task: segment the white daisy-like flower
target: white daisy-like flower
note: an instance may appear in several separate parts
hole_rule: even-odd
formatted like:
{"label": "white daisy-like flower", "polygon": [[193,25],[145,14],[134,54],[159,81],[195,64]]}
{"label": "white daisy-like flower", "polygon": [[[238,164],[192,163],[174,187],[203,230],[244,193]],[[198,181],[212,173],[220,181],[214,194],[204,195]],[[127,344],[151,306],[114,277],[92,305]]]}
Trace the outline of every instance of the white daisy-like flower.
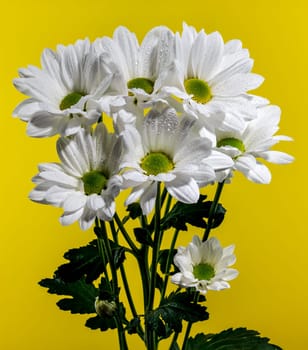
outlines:
{"label": "white daisy-like flower", "polygon": [[[251,73],[253,61],[249,56],[248,50],[242,48],[242,43],[238,40],[231,40],[225,44],[220,34],[216,32],[207,35],[203,30],[198,33],[195,29],[184,24],[182,36],[177,32],[175,37],[176,47],[175,59],[165,72],[163,82],[165,91],[183,100],[184,108],[194,113],[199,117],[210,117],[214,114],[222,113],[227,127],[234,129],[239,127],[239,123],[243,125],[242,119],[245,120],[254,116],[254,103],[251,102],[252,96],[247,94],[248,91],[256,88],[263,82],[263,78],[259,75]],[[221,123],[221,118],[216,121]]]}
{"label": "white daisy-like flower", "polygon": [[22,120],[28,122],[27,129],[28,135],[34,137],[44,137],[59,134],[66,136],[73,135],[82,127],[95,123],[101,117],[100,105],[96,104],[108,88],[112,77],[111,73],[103,67],[102,57],[95,53],[88,39],[78,41],[73,45],[64,46],[59,45],[56,51],[45,49],[41,57],[41,69],[34,66],[29,66],[19,71],[20,77],[14,80],[15,87],[24,94],[30,97],[18,105],[13,114]]}
{"label": "white daisy-like flower", "polygon": [[[292,141],[290,137],[275,134],[279,129],[279,124],[281,112],[279,106],[269,105],[258,109],[258,113],[257,118],[246,123],[246,126],[242,132],[238,131],[228,132],[217,132],[217,149],[231,156],[234,160],[234,165],[233,169],[237,170],[244,174],[248,179],[256,183],[268,184],[271,180],[271,174],[268,168],[263,164],[259,162],[259,159],[263,159],[269,162],[279,164],[287,164],[293,161],[293,157],[283,152],[270,149],[280,141]],[[227,175],[232,175],[229,171]]]}
{"label": "white daisy-like flower", "polygon": [[162,109],[152,109],[145,118],[143,123],[136,123],[136,127],[129,126],[122,132],[123,140],[126,144],[127,150],[123,159],[123,184],[125,188],[132,187],[132,191],[126,201],[126,205],[139,200],[144,215],[150,213],[154,206],[157,190],[157,183],[162,182],[170,194],[179,201],[186,203],[194,203],[198,201],[199,195],[199,188],[215,180],[216,176],[215,170],[224,169],[232,167],[233,163],[230,157],[212,149],[212,141],[208,138],[200,137],[199,130],[194,128],[194,119],[187,115],[178,116],[175,110],[161,105]]}
{"label": "white daisy-like flower", "polygon": [[[161,73],[170,63],[173,59],[174,53],[174,34],[166,27],[162,26],[156,27],[147,33],[140,45],[134,33],[130,32],[127,28],[121,26],[116,29],[112,38],[104,37],[95,41],[93,45],[98,53],[104,55],[106,63],[114,74],[114,78],[110,87],[110,93],[116,95],[124,96],[133,95],[128,101],[134,102],[139,101],[144,102],[150,100],[161,87]],[[128,108],[127,104],[124,108]]]}
{"label": "white daisy-like flower", "polygon": [[57,150],[62,163],[44,163],[39,165],[39,174],[32,179],[36,186],[30,194],[30,198],[34,201],[63,208],[64,212],[59,221],[64,225],[68,225],[78,220],[81,228],[84,230],[89,228],[97,217],[103,220],[111,220],[115,212],[115,197],[119,194],[122,181],[118,174],[120,158],[123,150],[121,138],[107,132],[104,124],[100,123],[92,133],[91,130],[82,129],[71,138],[61,137],[57,143]]}
{"label": "white daisy-like flower", "polygon": [[231,245],[225,248],[222,248],[218,239],[212,237],[202,243],[201,239],[197,236],[194,236],[192,242],[186,247],[179,247],[177,252],[174,257],[174,263],[180,271],[172,276],[171,280],[173,283],[185,288],[193,287],[202,294],[206,294],[208,290],[220,290],[230,288],[229,281],[237,277],[238,271],[228,267],[235,263],[236,259],[233,253],[234,249],[234,245]]}

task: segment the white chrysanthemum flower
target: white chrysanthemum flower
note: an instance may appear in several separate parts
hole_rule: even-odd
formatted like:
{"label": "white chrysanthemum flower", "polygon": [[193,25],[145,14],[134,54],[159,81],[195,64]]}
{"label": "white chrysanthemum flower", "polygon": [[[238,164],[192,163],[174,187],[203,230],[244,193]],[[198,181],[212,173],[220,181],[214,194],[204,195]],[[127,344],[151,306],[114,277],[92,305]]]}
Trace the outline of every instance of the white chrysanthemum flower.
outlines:
{"label": "white chrysanthemum flower", "polygon": [[101,116],[100,107],[97,103],[109,86],[112,77],[111,73],[105,70],[102,61],[102,57],[95,53],[88,39],[78,41],[73,45],[64,46],[59,45],[56,51],[44,49],[41,59],[42,69],[32,66],[19,70],[20,77],[14,80],[15,87],[30,98],[20,103],[14,111],[14,116],[18,116],[22,120],[28,122],[27,132],[29,136],[38,137],[52,136],[59,133],[64,136],[74,135],[82,127],[95,123]]}
{"label": "white chrysanthemum flower", "polygon": [[35,189],[30,193],[30,198],[34,201],[63,208],[64,212],[59,221],[64,225],[68,225],[78,220],[81,228],[84,230],[89,228],[97,217],[103,220],[111,220],[115,212],[115,204],[114,199],[119,193],[122,181],[118,173],[118,167],[123,149],[121,137],[116,137],[114,133],[109,135],[104,125],[100,123],[92,134],[91,130],[82,129],[71,138],[62,137],[58,140],[57,148],[61,163],[44,163],[39,165],[39,174],[32,179],[36,185]]}
{"label": "white chrysanthemum flower", "polygon": [[240,171],[250,180],[256,183],[268,184],[271,180],[271,174],[268,168],[263,164],[258,161],[258,159],[263,159],[269,162],[279,164],[287,164],[293,161],[294,158],[286,153],[273,150],[270,150],[272,146],[283,140],[288,141],[293,140],[289,137],[280,135],[274,135],[279,129],[279,124],[281,112],[279,106],[269,105],[258,109],[258,113],[257,118],[246,123],[246,126],[242,132],[217,132],[217,148],[230,156],[234,159],[234,169]]}
{"label": "white chrysanthemum flower", "polygon": [[[248,50],[242,48],[242,43],[238,40],[233,40],[224,44],[222,37],[218,32],[207,34],[202,30],[198,34],[195,29],[184,24],[183,32],[181,36],[177,32],[175,37],[176,45],[176,52],[174,61],[164,73],[163,83],[165,87],[163,90],[178,97],[183,100],[184,108],[194,113],[198,116],[209,117],[222,113],[225,119],[226,126],[233,129],[237,128],[243,124],[242,119],[252,118],[255,114],[254,103],[250,102],[253,97],[246,92],[256,88],[263,82],[263,78],[259,75],[251,73],[253,61],[249,56]],[[220,117],[216,122],[222,122]]]}
{"label": "white chrysanthemum flower", "polygon": [[130,125],[122,132],[123,140],[126,144],[127,152],[124,157],[122,167],[126,169],[122,175],[124,187],[133,187],[132,191],[125,203],[129,204],[139,200],[144,215],[150,213],[154,206],[157,190],[157,183],[162,182],[170,194],[179,201],[186,203],[196,203],[199,197],[199,188],[215,180],[216,176],[215,170],[230,168],[233,164],[232,159],[220,152],[212,150],[212,141],[208,138],[200,137],[199,132],[194,127],[194,121],[188,115],[178,116],[173,108],[166,108],[162,106],[162,110],[158,109],[152,109],[142,123],[137,123],[135,128]]}
{"label": "white chrysanthemum flower", "polygon": [[228,267],[235,263],[236,259],[233,253],[234,249],[234,245],[231,245],[225,248],[222,248],[217,238],[211,237],[206,241],[202,242],[198,236],[194,236],[192,242],[186,247],[180,247],[174,257],[174,263],[180,271],[171,277],[172,282],[185,288],[194,287],[202,294],[206,294],[208,290],[220,290],[230,288],[229,281],[237,277],[238,271]]}
{"label": "white chrysanthemum flower", "polygon": [[161,87],[161,72],[169,65],[173,58],[174,52],[174,34],[167,28],[162,26],[156,27],[147,33],[140,45],[134,33],[130,32],[127,28],[121,26],[116,29],[112,38],[104,37],[95,41],[93,45],[98,53],[104,55],[106,63],[114,74],[114,78],[110,87],[110,93],[123,96],[133,95],[132,101],[140,100],[143,102],[149,100]]}

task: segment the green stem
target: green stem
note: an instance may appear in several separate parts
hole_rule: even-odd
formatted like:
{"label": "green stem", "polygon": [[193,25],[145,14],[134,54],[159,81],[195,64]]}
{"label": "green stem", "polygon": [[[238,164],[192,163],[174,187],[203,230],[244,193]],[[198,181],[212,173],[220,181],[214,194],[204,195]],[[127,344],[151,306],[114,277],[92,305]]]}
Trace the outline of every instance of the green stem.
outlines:
{"label": "green stem", "polygon": [[224,181],[218,183],[216,191],[213,202],[212,203],[210,209],[209,216],[206,229],[204,233],[202,241],[206,241],[208,239],[210,232],[212,228],[213,222],[216,212],[219,201],[224,185],[225,182]]}
{"label": "green stem", "polygon": [[170,350],[172,350],[174,345],[177,343],[178,335],[179,337],[179,332],[175,332],[171,343],[169,349]]}
{"label": "green stem", "polygon": [[[111,291],[111,285],[109,275],[107,269],[108,257],[102,237],[97,235],[97,239],[98,251],[103,263],[103,272],[105,276],[106,280],[107,283]],[[98,227],[99,229],[99,222],[96,218],[95,224],[97,228]],[[106,259],[107,256],[107,261]]]}
{"label": "green stem", "polygon": [[[188,322],[184,338],[182,348],[182,350],[186,350],[187,346],[187,344],[191,329],[193,324],[192,322]],[[199,296],[199,292],[194,292],[194,303],[198,303]]]}
{"label": "green stem", "polygon": [[172,201],[172,197],[168,192],[168,196],[165,208],[164,216],[166,216],[168,213],[169,212]]}
{"label": "green stem", "polygon": [[107,255],[112,276],[113,294],[114,292],[115,301],[118,311],[114,317],[117,324],[117,328],[120,347],[120,350],[128,350],[128,347],[125,334],[125,331],[123,327],[122,320],[119,313],[121,309],[121,306],[119,298],[119,291],[117,273],[109,240],[107,234],[106,226],[104,221],[100,220],[100,225],[102,232],[102,237],[105,248]]}
{"label": "green stem", "polygon": [[[149,249],[148,245],[144,244],[142,244],[138,255],[137,258],[139,269],[142,281],[143,290],[144,312],[145,314],[146,312],[148,303],[149,289],[150,279],[149,270],[148,253]],[[141,227],[146,229],[148,226],[147,216],[143,215],[139,218],[140,220]]]}
{"label": "green stem", "polygon": [[164,281],[161,294],[161,303],[166,293],[167,286],[169,279],[169,271],[171,266],[172,260],[172,256],[176,241],[178,237],[179,231],[177,228],[174,233],[172,241],[170,247],[166,263],[166,271],[164,279]]}
{"label": "green stem", "polygon": [[142,282],[143,290],[144,311],[146,313],[148,303],[149,291],[149,287],[150,279],[148,265],[148,248],[147,246],[143,246],[137,259],[140,273]]}
{"label": "green stem", "polygon": [[[130,290],[126,274],[125,268],[123,264],[121,264],[120,267],[120,271],[123,283],[127,298],[132,314],[134,318],[138,318],[139,317],[136,310],[132,296]],[[110,221],[110,226],[113,238],[116,244],[119,244],[116,230],[113,221]],[[144,332],[140,324],[139,325],[137,331],[139,336],[143,339],[144,339]]]}
{"label": "green stem", "polygon": [[[160,184],[158,181],[157,186],[157,192],[155,204],[154,225],[154,239],[152,255],[152,260],[150,278],[150,285],[148,303],[146,313],[147,314],[153,309],[155,293],[156,282],[157,266],[159,254],[161,240],[160,219],[161,209]],[[147,342],[148,350],[155,350],[157,347],[156,335],[155,332],[147,329]]]}
{"label": "green stem", "polygon": [[137,254],[138,253],[138,249],[137,247],[131,239],[124,226],[121,220],[117,214],[118,213],[115,213],[114,218],[118,226],[126,241],[129,245],[133,252]]}

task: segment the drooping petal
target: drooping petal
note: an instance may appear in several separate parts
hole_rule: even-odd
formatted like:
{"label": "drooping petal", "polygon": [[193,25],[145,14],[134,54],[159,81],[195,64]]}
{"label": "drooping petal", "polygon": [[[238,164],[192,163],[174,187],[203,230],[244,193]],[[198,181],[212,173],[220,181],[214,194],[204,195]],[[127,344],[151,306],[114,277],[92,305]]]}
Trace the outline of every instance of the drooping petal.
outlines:
{"label": "drooping petal", "polygon": [[174,180],[167,183],[166,184],[166,188],[169,193],[175,198],[181,202],[186,203],[195,203],[198,201],[199,197],[199,189],[198,185],[194,179],[186,176],[179,176]]}
{"label": "drooping petal", "polygon": [[253,182],[262,184],[266,184],[270,183],[271,179],[271,174],[267,167],[264,165],[260,163],[258,163],[254,157],[250,155],[246,155],[238,158],[235,164],[235,168],[244,174],[247,178]]}

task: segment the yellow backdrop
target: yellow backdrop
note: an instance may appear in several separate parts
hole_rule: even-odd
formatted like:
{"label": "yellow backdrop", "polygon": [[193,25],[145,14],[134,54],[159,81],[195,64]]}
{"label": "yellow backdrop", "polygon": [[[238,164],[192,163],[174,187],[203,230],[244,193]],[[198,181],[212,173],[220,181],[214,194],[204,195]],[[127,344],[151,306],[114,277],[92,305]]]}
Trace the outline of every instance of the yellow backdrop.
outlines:
{"label": "yellow backdrop", "polygon": [[[208,293],[208,308],[212,319],[193,328],[194,332],[215,332],[230,327],[246,326],[257,330],[287,350],[307,349],[308,343],[307,323],[308,307],[307,249],[308,241],[306,218],[307,214],[307,145],[308,77],[307,16],[308,6],[305,1],[229,0],[211,1],[199,0],[178,2],[174,0],[136,1],[79,0],[27,1],[10,0],[3,3],[1,13],[0,83],[1,127],[1,204],[0,269],[1,277],[0,300],[0,349],[8,350],[116,349],[116,333],[92,331],[84,327],[85,317],[60,311],[55,304],[58,298],[47,294],[37,283],[40,279],[51,276],[55,268],[63,262],[62,255],[65,250],[85,243],[93,237],[91,230],[82,233],[76,225],[62,228],[58,221],[61,210],[29,202],[27,195],[32,188],[31,177],[37,173],[37,164],[46,161],[56,161],[55,138],[39,140],[26,137],[24,123],[11,117],[12,110],[24,97],[13,88],[12,79],[17,76],[17,69],[30,64],[39,65],[40,54],[45,47],[54,49],[58,43],[69,44],[80,38],[88,37],[92,40],[99,36],[110,35],[118,25],[125,25],[141,38],[153,26],[165,24],[175,31],[181,30],[183,21],[207,32],[219,30],[226,41],[235,38],[241,39],[255,60],[254,71],[264,76],[266,81],[257,92],[282,107],[281,133],[293,136],[296,142],[281,144],[280,149],[295,156],[297,161],[287,166],[270,166],[273,177],[271,185],[255,185],[238,175],[233,183],[225,189],[221,200],[228,211],[226,220],[216,233],[224,245],[236,243],[237,267],[240,272],[239,278],[231,282],[232,289],[216,293]],[[193,231],[181,236],[180,242],[185,244],[191,239]],[[130,343],[133,349],[142,348],[132,336]]]}

